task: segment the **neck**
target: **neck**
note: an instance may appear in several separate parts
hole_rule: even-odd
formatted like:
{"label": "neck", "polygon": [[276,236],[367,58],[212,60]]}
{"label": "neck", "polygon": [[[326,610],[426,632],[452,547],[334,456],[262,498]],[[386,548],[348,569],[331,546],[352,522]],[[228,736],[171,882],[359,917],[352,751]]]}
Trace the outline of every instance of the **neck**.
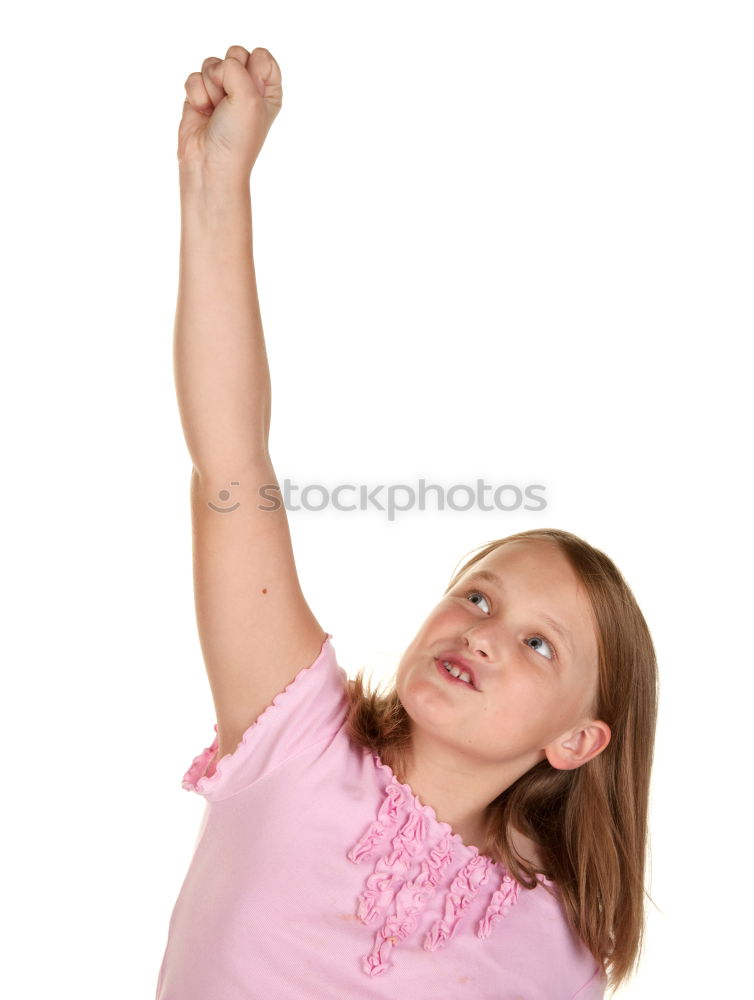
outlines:
{"label": "neck", "polygon": [[[427,740],[422,734],[414,731],[410,748],[394,771],[399,781],[409,785],[422,804],[432,807],[438,819],[448,824],[466,846],[472,846],[485,854],[486,832],[490,804],[521,775],[537,763],[536,759],[524,763],[516,762],[501,770],[499,765],[493,770],[470,758],[459,758],[456,751]],[[520,854],[535,863],[539,862],[535,843],[516,830],[509,830],[511,840]]]}

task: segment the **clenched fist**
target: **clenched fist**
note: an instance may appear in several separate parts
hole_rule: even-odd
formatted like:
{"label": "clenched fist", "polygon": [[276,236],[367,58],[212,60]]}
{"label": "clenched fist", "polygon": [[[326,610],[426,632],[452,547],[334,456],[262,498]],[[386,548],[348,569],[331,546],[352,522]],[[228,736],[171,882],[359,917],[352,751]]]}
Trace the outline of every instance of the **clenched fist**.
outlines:
{"label": "clenched fist", "polygon": [[177,154],[180,167],[190,169],[197,168],[203,172],[247,179],[256,160],[270,128],[282,105],[282,88],[280,67],[266,48],[256,48],[250,53],[240,45],[232,45],[227,52],[224,60],[209,56],[202,64],[201,72],[192,72],[185,82],[186,97],[179,129]]}

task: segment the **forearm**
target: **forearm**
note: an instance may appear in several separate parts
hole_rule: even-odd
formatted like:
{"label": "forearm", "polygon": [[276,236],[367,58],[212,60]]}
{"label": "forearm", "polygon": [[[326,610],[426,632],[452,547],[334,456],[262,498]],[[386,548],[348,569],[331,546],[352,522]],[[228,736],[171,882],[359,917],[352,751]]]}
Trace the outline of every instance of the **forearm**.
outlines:
{"label": "forearm", "polygon": [[248,182],[198,183],[195,178],[181,175],[181,232],[179,284],[174,333],[174,368],[177,398],[182,426],[193,465],[199,471],[233,475],[245,464],[267,455],[271,398],[270,377],[257,292],[253,256],[251,199]]}

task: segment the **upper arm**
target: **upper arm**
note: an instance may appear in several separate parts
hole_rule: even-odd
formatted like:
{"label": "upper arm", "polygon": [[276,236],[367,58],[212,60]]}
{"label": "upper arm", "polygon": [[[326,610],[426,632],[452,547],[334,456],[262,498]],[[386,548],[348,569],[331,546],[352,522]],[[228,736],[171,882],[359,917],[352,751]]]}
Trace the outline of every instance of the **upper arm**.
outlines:
{"label": "upper arm", "polygon": [[315,661],[327,634],[314,617],[302,593],[297,574],[286,511],[271,462],[266,456],[239,469],[227,470],[224,475],[193,470],[191,484],[194,593],[198,632],[216,712],[218,737],[218,759],[234,751],[244,732],[302,669]]}

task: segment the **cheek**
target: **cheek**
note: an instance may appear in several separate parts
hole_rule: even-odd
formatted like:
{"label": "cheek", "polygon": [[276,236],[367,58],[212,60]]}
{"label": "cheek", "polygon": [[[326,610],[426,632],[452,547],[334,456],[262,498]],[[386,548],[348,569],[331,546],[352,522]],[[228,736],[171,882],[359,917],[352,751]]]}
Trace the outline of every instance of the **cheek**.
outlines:
{"label": "cheek", "polygon": [[501,686],[501,697],[510,700],[513,705],[520,704],[525,704],[530,708],[553,699],[553,685],[552,680],[546,673],[547,668],[535,663],[530,662],[527,657],[522,658],[509,664],[505,674],[504,682]]}
{"label": "cheek", "polygon": [[523,672],[515,675],[508,674],[505,683],[485,691],[485,704],[480,723],[486,738],[494,740],[497,736],[505,739],[506,735],[517,741],[531,735],[536,738],[540,731],[552,728],[553,722],[564,712],[562,700],[545,679],[530,672]]}
{"label": "cheek", "polygon": [[417,671],[415,655],[407,651],[400,663],[397,669],[395,677],[395,688],[399,698],[404,705],[406,704],[406,698],[410,696],[410,692],[415,686],[417,678]]}
{"label": "cheek", "polygon": [[404,683],[403,678],[404,672],[401,670],[399,670],[396,676],[395,681],[395,689],[402,704],[404,700]]}

